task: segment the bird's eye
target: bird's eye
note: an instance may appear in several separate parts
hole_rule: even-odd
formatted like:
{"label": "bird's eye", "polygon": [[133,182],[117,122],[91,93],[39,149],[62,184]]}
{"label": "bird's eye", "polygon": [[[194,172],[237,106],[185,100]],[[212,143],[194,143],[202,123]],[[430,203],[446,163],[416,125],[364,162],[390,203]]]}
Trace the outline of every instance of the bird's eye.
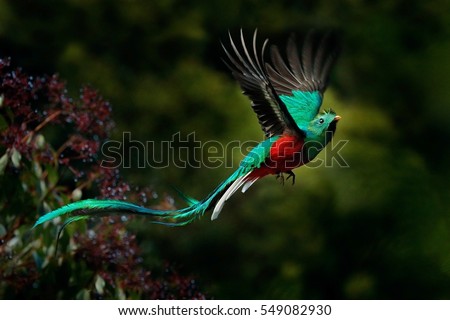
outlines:
{"label": "bird's eye", "polygon": [[324,123],[324,119],[322,118],[319,119],[319,124],[323,124]]}

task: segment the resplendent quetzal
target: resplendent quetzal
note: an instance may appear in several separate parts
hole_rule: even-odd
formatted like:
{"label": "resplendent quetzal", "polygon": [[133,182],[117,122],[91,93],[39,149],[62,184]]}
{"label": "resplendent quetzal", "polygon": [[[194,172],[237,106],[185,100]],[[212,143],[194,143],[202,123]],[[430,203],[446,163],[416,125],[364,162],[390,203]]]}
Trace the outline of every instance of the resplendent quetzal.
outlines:
{"label": "resplendent quetzal", "polygon": [[226,63],[239,83],[245,95],[250,98],[252,107],[266,136],[265,140],[252,149],[242,161],[236,171],[201,201],[182,195],[189,206],[183,209],[171,210],[154,210],[123,201],[87,199],[69,204],[46,214],[37,220],[34,227],[59,216],[67,216],[64,226],[71,222],[97,215],[122,214],[138,214],[156,218],[151,222],[175,226],[187,224],[200,217],[207,211],[213,209],[211,220],[217,218],[227,200],[241,187],[243,193],[259,179],[271,173],[284,181],[283,173],[287,173],[294,184],[295,176],[292,170],[313,160],[331,139],[336,129],[336,125],[340,118],[332,109],[319,112],[331,67],[334,63],[337,53],[336,43],[331,35],[319,36],[312,31],[307,35],[300,56],[292,35],[287,43],[287,65],[276,46],[271,47],[271,62],[264,61],[264,55],[268,42],[267,38],[259,52],[257,48],[257,31],[254,32],[252,46],[248,49],[241,29],[240,38],[240,45],[236,45],[230,36],[231,50],[222,45],[228,58]]}

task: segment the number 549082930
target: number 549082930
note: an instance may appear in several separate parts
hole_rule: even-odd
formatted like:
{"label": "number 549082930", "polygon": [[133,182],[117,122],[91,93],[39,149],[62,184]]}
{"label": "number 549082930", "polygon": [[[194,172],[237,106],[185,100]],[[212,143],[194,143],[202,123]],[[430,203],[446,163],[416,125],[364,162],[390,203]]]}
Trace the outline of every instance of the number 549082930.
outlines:
{"label": "number 549082930", "polygon": [[303,316],[312,315],[331,315],[331,305],[310,305],[261,305],[260,314],[261,316],[268,315],[305,315]]}

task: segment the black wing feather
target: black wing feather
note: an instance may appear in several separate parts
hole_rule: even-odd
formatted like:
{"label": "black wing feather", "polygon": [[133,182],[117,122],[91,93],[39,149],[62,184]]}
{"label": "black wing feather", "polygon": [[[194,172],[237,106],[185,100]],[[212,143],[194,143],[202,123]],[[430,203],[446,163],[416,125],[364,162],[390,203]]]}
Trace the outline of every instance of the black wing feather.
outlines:
{"label": "black wing feather", "polygon": [[241,53],[236,46],[230,34],[229,39],[233,54],[228,51],[222,43],[222,46],[230,63],[224,61],[226,65],[230,68],[235,79],[239,82],[244,94],[250,98],[252,107],[257,115],[260,124],[266,136],[270,137],[283,134],[287,129],[295,132],[302,137],[304,134],[297,126],[292,118],[283,102],[279,99],[278,95],[268,77],[264,61],[264,53],[268,40],[264,41],[260,56],[258,55],[256,46],[257,30],[255,30],[253,37],[252,54],[248,50],[244,38],[242,30],[240,34],[243,53]]}
{"label": "black wing feather", "polygon": [[309,91],[319,91],[322,95],[326,88],[330,71],[337,57],[338,51],[337,40],[330,32],[322,37],[313,32],[309,32],[304,42],[301,53],[301,60],[300,62],[299,55],[294,36],[292,35],[289,39],[287,47],[287,58],[289,66],[286,65],[277,47],[272,45],[271,52],[272,65],[267,64],[267,72],[270,80],[273,84],[275,91],[280,95],[292,95],[292,90]]}

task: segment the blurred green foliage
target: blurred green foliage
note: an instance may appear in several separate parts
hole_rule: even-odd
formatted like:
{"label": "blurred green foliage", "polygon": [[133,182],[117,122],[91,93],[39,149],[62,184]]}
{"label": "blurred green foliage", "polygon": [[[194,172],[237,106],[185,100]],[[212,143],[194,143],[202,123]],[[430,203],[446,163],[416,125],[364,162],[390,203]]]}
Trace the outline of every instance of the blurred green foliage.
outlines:
{"label": "blurred green foliage", "polygon": [[[344,50],[333,73],[330,87],[325,96],[324,107],[333,107],[342,117],[334,140],[350,140],[341,153],[351,167],[303,168],[297,170],[297,185],[280,187],[271,177],[259,182],[244,195],[237,195],[226,206],[219,220],[212,223],[207,217],[185,228],[167,228],[150,224],[143,219],[127,226],[137,233],[146,264],[157,265],[166,260],[175,262],[197,278],[210,296],[218,298],[260,298],[309,299],[338,298],[419,299],[450,298],[450,154],[448,146],[450,135],[450,8],[448,1],[386,0],[375,2],[352,0],[287,1],[245,0],[182,1],[178,0],[129,1],[24,1],[0,0],[0,54],[13,57],[15,63],[34,73],[59,73],[73,91],[88,82],[113,104],[113,118],[118,127],[112,135],[120,140],[124,131],[130,131],[136,140],[168,141],[175,132],[194,133],[200,141],[262,140],[262,133],[247,101],[221,61],[220,40],[226,42],[228,29],[234,34],[241,26],[248,34],[257,26],[260,35],[283,47],[290,31],[303,35],[310,27],[338,29],[343,35]],[[192,196],[202,197],[230,173],[231,169],[185,169],[171,167],[163,169],[127,169],[122,172],[136,184],[153,186],[160,193],[171,193],[168,185],[176,185]]]}

